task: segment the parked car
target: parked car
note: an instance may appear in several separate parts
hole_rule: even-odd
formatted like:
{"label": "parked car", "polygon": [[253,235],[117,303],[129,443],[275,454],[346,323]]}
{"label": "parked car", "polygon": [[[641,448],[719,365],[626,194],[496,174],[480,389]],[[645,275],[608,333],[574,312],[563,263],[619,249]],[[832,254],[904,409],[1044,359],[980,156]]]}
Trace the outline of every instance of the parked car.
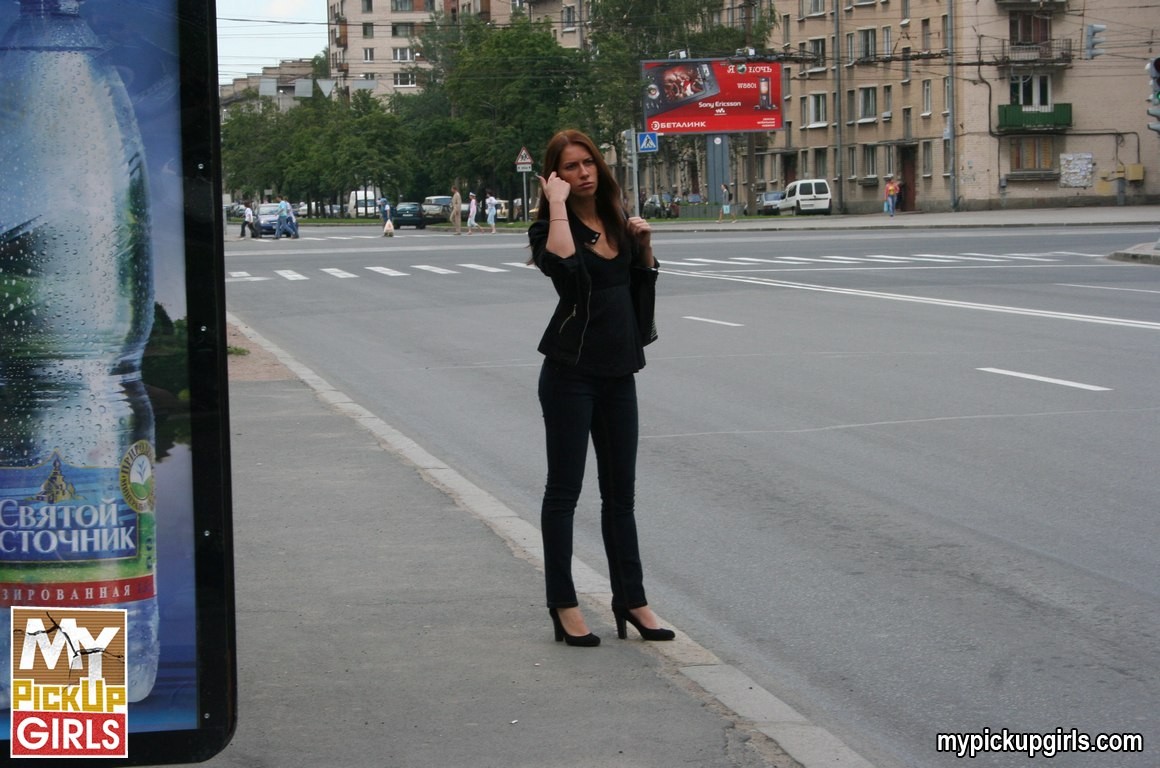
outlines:
{"label": "parked car", "polygon": [[652,195],[647,198],[642,209],[642,216],[645,218],[671,218],[679,215],[679,204],[674,208],[671,196],[666,193],[662,195]]}
{"label": "parked car", "polygon": [[450,221],[451,215],[451,195],[427,196],[422,203],[422,207],[427,223],[441,223]]}
{"label": "parked car", "polygon": [[278,217],[278,203],[263,203],[258,206],[257,215],[259,229],[259,233],[263,235],[268,234],[272,235],[276,232]]}
{"label": "parked car", "polygon": [[785,191],[765,191],[760,194],[757,201],[757,213],[760,215],[778,215],[780,212],[780,202],[785,196]]}
{"label": "parked car", "polygon": [[391,218],[396,229],[405,226],[413,226],[419,229],[425,229],[427,222],[423,207],[419,202],[400,202],[392,208]]}
{"label": "parked car", "polygon": [[805,179],[791,182],[786,188],[785,197],[778,202],[780,211],[791,211],[798,215],[810,212],[820,212],[828,216],[832,211],[832,194],[827,181],[823,179]]}

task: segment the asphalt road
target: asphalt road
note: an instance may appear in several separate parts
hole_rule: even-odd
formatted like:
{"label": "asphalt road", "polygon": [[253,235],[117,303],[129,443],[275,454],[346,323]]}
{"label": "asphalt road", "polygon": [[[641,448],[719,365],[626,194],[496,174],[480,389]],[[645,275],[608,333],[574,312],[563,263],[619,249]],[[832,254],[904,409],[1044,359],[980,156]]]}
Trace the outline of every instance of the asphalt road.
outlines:
{"label": "asphalt road", "polygon": [[[933,751],[937,733],[952,732],[1143,733],[1150,750],[1138,755],[1056,755],[1050,765],[1087,768],[1155,766],[1160,729],[1160,556],[1156,556],[1156,437],[1160,421],[1160,272],[1153,266],[1107,261],[1104,254],[1155,237],[1155,228],[1120,226],[973,230],[657,233],[655,248],[663,266],[658,313],[661,337],[639,379],[643,420],[637,505],[651,601],[666,618],[881,767],[960,765],[960,759]],[[296,241],[227,243],[228,307],[236,316],[535,524],[543,482],[542,431],[535,395],[537,340],[555,301],[548,281],[526,265],[525,238],[515,234],[463,237],[406,231],[386,242],[369,229],[318,229]],[[594,479],[580,502],[576,557],[603,571]],[[1018,754],[986,754],[971,761],[976,766],[1027,765]]]}

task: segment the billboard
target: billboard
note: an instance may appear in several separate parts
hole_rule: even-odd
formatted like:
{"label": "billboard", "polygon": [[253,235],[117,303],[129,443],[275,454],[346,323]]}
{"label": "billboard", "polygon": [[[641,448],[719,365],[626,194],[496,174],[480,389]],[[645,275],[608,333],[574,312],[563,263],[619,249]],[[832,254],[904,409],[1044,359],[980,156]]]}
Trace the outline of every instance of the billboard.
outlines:
{"label": "billboard", "polygon": [[222,749],[234,731],[236,690],[222,230],[213,0],[24,0],[0,4],[0,297],[0,396],[0,741],[0,753],[12,759],[100,759],[102,766],[200,762]]}
{"label": "billboard", "polygon": [[773,131],[783,128],[780,63],[722,59],[679,59],[642,62],[643,102],[646,131],[673,134],[687,134]]}

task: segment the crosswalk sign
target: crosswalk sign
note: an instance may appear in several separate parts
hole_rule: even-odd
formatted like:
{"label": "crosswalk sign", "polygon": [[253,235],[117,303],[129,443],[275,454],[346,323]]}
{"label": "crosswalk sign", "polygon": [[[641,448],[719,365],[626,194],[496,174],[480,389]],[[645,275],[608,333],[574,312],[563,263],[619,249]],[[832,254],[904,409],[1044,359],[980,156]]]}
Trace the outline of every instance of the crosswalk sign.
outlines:
{"label": "crosswalk sign", "polygon": [[655,132],[643,132],[637,134],[637,152],[643,153],[658,152],[658,134]]}
{"label": "crosswalk sign", "polygon": [[526,173],[532,170],[533,161],[531,156],[526,147],[522,147],[516,159],[517,172],[522,172]]}

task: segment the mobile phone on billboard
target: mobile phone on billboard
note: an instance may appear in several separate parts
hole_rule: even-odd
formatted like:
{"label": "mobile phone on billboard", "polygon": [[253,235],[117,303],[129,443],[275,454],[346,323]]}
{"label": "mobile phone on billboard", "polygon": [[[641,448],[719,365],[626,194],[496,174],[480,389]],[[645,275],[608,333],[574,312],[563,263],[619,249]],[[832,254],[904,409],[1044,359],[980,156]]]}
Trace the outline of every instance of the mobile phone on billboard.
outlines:
{"label": "mobile phone on billboard", "polygon": [[648,70],[645,89],[644,108],[646,117],[658,115],[680,106],[717,95],[720,88],[710,63],[701,61],[679,61],[675,62],[665,62]]}
{"label": "mobile phone on billboard", "polygon": [[0,5],[0,288],[14,298],[0,303],[0,732],[8,758],[101,758],[103,766],[202,762],[224,748],[236,723],[236,678],[223,258],[214,0],[21,0]]}

